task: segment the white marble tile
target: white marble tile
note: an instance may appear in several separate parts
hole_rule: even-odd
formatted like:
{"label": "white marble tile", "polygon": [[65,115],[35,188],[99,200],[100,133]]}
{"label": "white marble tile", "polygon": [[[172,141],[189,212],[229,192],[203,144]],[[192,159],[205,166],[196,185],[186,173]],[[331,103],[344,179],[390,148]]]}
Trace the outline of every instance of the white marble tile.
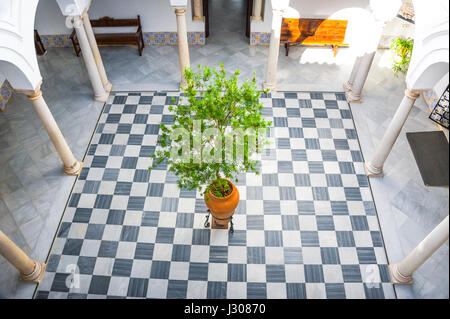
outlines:
{"label": "white marble tile", "polygon": [[[15,92],[6,110],[0,114],[0,228],[20,246],[42,260],[46,258],[70,193],[75,177],[62,176],[62,165],[37,115],[26,97]],[[385,178],[370,180],[389,261],[398,262],[443,219],[448,212],[449,195],[448,188],[428,188],[424,186],[405,136],[405,132],[435,130],[434,124],[428,119],[427,109],[420,97],[385,165]],[[83,157],[103,105],[92,101],[92,90],[83,64],[73,53],[72,48],[48,49],[48,54],[37,59],[44,79],[42,87],[46,101],[78,160]],[[102,47],[101,52],[108,75],[116,90],[130,91],[179,90],[178,52],[176,47],[145,47],[143,57],[137,57],[134,47]],[[390,70],[380,66],[381,51],[376,57],[363,93],[363,104],[351,104],[352,111],[365,160],[371,158],[403,96],[405,85],[404,78],[395,78]],[[190,47],[191,65],[203,64],[216,65],[222,61],[228,69],[240,68],[243,76],[252,76],[254,71],[259,86],[264,80],[268,47],[250,47],[242,32],[242,21],[236,14],[232,23],[219,15],[215,21],[223,21],[227,27],[223,30],[212,30],[206,46]],[[278,80],[279,90],[298,91],[342,91],[342,84],[348,79],[353,61],[341,64],[306,63],[307,59],[329,53],[327,49],[293,48],[288,58],[280,48]],[[415,273],[416,283],[411,287],[395,287],[399,298],[448,298],[448,243]],[[30,298],[35,286],[19,283],[17,272],[0,257],[0,296]],[[309,296],[324,297],[324,287],[309,284],[306,291]],[[347,296],[359,297],[364,292],[354,291],[350,283],[345,285]],[[282,203],[281,209],[296,214],[296,203]],[[315,229],[314,222],[303,216],[302,229]],[[349,249],[342,256],[351,264],[356,256]],[[250,207],[246,214],[260,214],[263,207]],[[126,209],[126,204],[115,198],[115,209]],[[295,167],[296,172],[308,172],[308,167]],[[327,172],[337,172],[339,168],[326,166]],[[152,181],[166,178],[152,174]],[[124,181],[132,179],[132,175],[120,176]],[[345,230],[345,226],[335,219],[335,224]],[[339,55],[346,56],[348,50],[341,49]],[[254,238],[254,245],[265,239]],[[304,144],[291,146],[304,149]],[[18,188],[17,178],[24,187]],[[156,291],[148,295],[158,297]],[[90,247],[93,251],[99,247]],[[91,169],[89,175],[96,171]]]}

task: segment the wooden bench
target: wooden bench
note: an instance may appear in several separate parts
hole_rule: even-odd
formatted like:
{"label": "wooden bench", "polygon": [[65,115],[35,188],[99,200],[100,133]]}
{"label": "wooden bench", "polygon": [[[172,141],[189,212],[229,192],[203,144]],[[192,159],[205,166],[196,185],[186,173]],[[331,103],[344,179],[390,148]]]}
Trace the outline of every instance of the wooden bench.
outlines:
{"label": "wooden bench", "polygon": [[[99,45],[137,45],[138,47],[139,55],[142,56],[142,51],[145,45],[144,44],[141,22],[140,21],[140,17],[138,14],[137,19],[116,19],[108,17],[104,17],[100,19],[96,20],[90,20],[93,28],[122,27],[137,27],[137,31],[133,33],[95,33],[95,37]],[[74,29],[70,37],[76,54],[79,57],[81,49],[77,37],[75,30]]]}
{"label": "wooden bench", "polygon": [[312,19],[304,18],[300,19],[296,18],[283,18],[280,43],[285,45],[286,52],[286,56],[288,56],[290,46],[299,45],[308,45],[331,46],[334,52],[334,57],[336,57],[338,46],[349,46],[344,42],[348,21],[344,20],[316,19]]}
{"label": "wooden bench", "polygon": [[39,55],[43,55],[47,52],[43,44],[39,34],[37,30],[34,30],[34,38],[36,54]]}

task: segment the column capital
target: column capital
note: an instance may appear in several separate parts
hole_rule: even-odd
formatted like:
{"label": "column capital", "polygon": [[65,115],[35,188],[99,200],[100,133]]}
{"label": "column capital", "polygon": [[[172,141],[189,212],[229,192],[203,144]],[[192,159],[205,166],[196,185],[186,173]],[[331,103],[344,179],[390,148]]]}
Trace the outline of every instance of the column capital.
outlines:
{"label": "column capital", "polygon": [[40,88],[42,83],[42,79],[38,84],[35,89],[26,90],[20,89],[15,89],[15,92],[24,94],[28,96],[37,94],[40,90],[41,92]]}
{"label": "column capital", "polygon": [[178,16],[185,15],[186,13],[186,8],[182,7],[176,7],[175,10],[176,15]]}
{"label": "column capital", "polygon": [[27,94],[28,97],[30,101],[33,101],[38,99],[42,97],[42,91],[39,89],[30,94]]}
{"label": "column capital", "polygon": [[405,96],[412,100],[416,100],[420,95],[421,91],[416,90],[406,89],[405,92]]}
{"label": "column capital", "polygon": [[74,28],[78,29],[83,27],[83,16],[79,15],[74,15],[69,17],[72,21],[71,21],[73,25]]}

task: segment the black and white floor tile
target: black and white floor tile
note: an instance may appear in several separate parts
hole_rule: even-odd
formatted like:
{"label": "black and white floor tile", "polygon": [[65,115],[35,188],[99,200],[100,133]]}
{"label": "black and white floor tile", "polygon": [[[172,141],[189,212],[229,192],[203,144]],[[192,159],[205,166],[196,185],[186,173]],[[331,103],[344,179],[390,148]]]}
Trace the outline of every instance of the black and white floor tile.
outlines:
{"label": "black and white floor tile", "polygon": [[150,172],[152,160],[149,156],[157,144],[160,122],[170,124],[173,119],[167,107],[181,94],[172,92],[113,93],[101,116],[84,161],[85,166],[74,187],[50,253],[45,276],[36,294],[36,298],[277,298],[396,298],[389,277],[386,255],[368,180],[364,173],[363,160],[350,109],[343,93],[276,93],[263,96],[264,116],[273,122],[271,133],[274,143],[262,154],[259,176],[252,173],[241,173],[237,184],[240,194],[240,202],[233,219],[235,231],[204,229],[206,205],[197,192],[178,189],[175,176],[163,164]]}

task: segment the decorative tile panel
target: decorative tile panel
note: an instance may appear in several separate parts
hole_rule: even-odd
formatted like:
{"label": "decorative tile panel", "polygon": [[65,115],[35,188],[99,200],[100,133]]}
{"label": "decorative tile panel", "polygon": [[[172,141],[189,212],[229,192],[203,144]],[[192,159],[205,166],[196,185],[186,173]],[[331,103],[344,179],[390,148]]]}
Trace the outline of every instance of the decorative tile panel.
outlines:
{"label": "decorative tile panel", "polygon": [[[144,32],[143,35],[145,45],[177,45],[178,40],[176,32]],[[72,47],[72,43],[68,35],[63,34],[61,35],[41,35],[42,42],[46,48],[51,48]],[[205,45],[206,41],[205,32],[188,32],[188,41],[189,45]]]}
{"label": "decorative tile panel", "polygon": [[271,32],[251,32],[250,37],[250,45],[254,46],[259,45],[263,45],[263,46],[271,44],[270,43]]}
{"label": "decorative tile panel", "polygon": [[6,79],[1,85],[0,83],[0,111],[2,111],[5,109],[8,102],[12,95],[13,91],[13,90],[10,84]]}

